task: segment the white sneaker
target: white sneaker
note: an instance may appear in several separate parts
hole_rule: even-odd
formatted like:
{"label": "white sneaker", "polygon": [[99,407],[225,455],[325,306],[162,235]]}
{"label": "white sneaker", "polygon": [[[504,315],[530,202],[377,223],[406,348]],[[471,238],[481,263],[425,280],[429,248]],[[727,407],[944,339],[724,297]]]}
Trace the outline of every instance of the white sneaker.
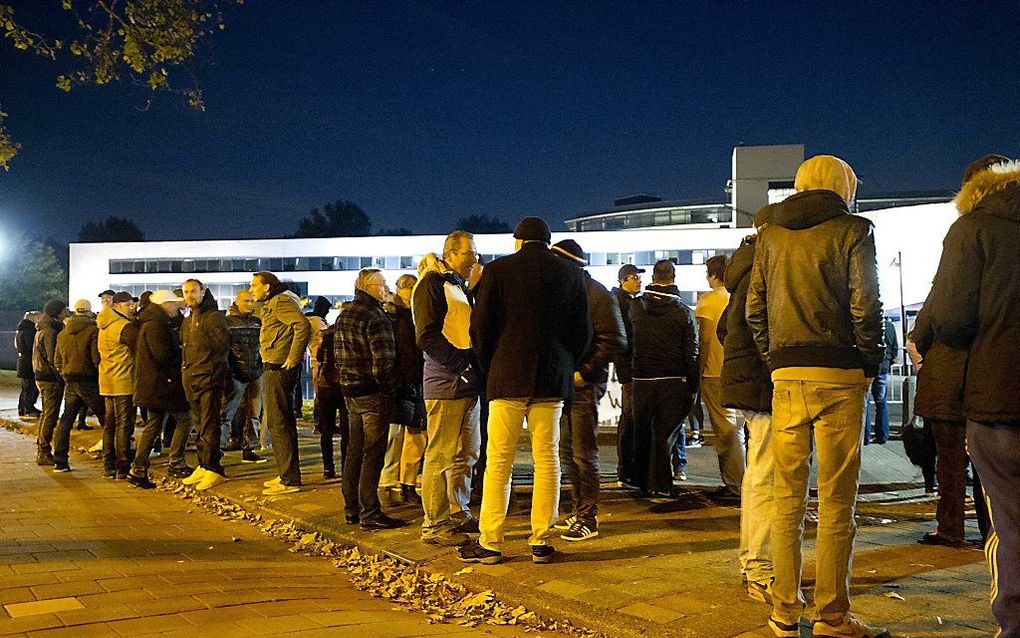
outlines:
{"label": "white sneaker", "polygon": [[206,471],[204,476],[200,482],[194,488],[199,491],[204,491],[226,482],[228,479],[224,476],[215,472],[210,471]]}
{"label": "white sneaker", "polygon": [[197,484],[202,481],[207,471],[201,467],[197,467],[189,476],[184,478],[181,480],[182,484],[189,485]]}
{"label": "white sneaker", "polygon": [[263,485],[265,487],[271,487],[275,485],[280,484],[282,480],[280,476],[274,478],[264,482]]}
{"label": "white sneaker", "polygon": [[887,628],[869,626],[849,613],[841,624],[833,625],[828,622],[820,620],[814,621],[812,635],[817,638],[890,638]]}
{"label": "white sneaker", "polygon": [[298,492],[301,490],[300,486],[285,485],[281,483],[276,484],[271,486],[262,491],[262,494],[269,496],[280,495]]}

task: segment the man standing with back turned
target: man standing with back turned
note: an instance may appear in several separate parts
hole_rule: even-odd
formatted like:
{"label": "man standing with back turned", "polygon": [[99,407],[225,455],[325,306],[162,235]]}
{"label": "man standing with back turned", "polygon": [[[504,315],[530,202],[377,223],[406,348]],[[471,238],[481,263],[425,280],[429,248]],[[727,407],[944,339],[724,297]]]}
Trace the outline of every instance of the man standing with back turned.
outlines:
{"label": "man standing with back turned", "polygon": [[802,545],[813,435],[818,464],[819,518],[816,545],[815,612],[812,635],[818,638],[875,638],[889,635],[885,629],[867,626],[850,614],[850,571],[855,531],[854,513],[860,472],[864,394],[885,353],[872,222],[848,212],[858,184],[854,172],[842,159],[822,155],[803,162],[795,177],[796,194],[772,208],[771,222],[760,230],[746,304],[746,318],[757,346],[770,369],[774,387],[773,401],[774,513],[772,536],[775,579],[772,592],[773,612],[767,625],[780,637],[797,638],[805,600],[801,591]]}
{"label": "man standing with back turned", "polygon": [[483,271],[470,329],[472,341],[481,368],[487,375],[487,396],[489,404],[487,458],[480,518],[480,540],[458,550],[461,561],[493,564],[500,561],[516,446],[525,418],[530,429],[534,467],[530,546],[534,563],[550,563],[555,550],[548,543],[557,513],[560,487],[559,442],[559,422],[565,401],[573,396],[573,374],[587,351],[592,332],[583,270],[555,256],[549,248],[551,233],[546,222],[537,216],[522,219],[514,232],[517,252],[494,260]]}

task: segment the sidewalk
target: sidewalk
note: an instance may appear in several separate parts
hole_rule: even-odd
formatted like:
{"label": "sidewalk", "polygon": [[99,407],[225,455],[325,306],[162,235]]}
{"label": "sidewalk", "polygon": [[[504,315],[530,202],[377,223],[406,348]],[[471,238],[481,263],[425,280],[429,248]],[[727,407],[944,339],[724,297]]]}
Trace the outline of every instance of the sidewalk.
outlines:
{"label": "sidewalk", "polygon": [[[276,474],[273,464],[241,465],[238,453],[228,453],[223,460],[231,480],[213,491],[253,512],[294,520],[301,526],[371,552],[382,553],[450,577],[478,591],[491,589],[504,601],[613,636],[732,637],[771,636],[765,625],[769,609],[747,598],[740,585],[737,551],[739,513],[736,509],[712,505],[695,495],[679,501],[639,501],[631,491],[605,485],[599,537],[581,544],[556,543],[562,555],[553,565],[533,565],[526,554],[528,487],[520,487],[509,518],[508,560],[493,566],[473,565],[466,574],[452,550],[423,545],[418,539],[421,509],[403,505],[389,507],[387,513],[413,522],[400,530],[368,533],[343,525],[339,481],[322,481],[317,439],[303,423],[299,440],[306,488],[298,494],[269,498],[261,496],[262,482]],[[915,474],[893,444],[865,449],[865,477],[872,492],[860,498],[854,570],[854,610],[866,620],[887,625],[895,636],[960,638],[990,635],[994,630],[988,605],[988,577],[981,552],[916,545],[916,538],[931,528],[935,503],[917,489],[884,492],[880,482],[910,483]],[[719,480],[713,450],[708,446],[691,452],[690,484],[715,485]],[[88,448],[100,437],[99,431],[73,432],[73,448]],[[10,410],[0,414],[11,425],[34,428],[34,422],[19,423]],[[814,530],[809,516],[806,546],[810,555]],[[77,454],[71,467],[97,464]],[[967,534],[977,538],[976,526],[970,520]],[[616,461],[604,459],[603,468],[607,472]],[[812,577],[809,556],[806,588]],[[154,475],[164,472],[157,459]],[[521,456],[521,475],[528,474]]]}
{"label": "sidewalk", "polygon": [[34,462],[35,446],[31,439],[0,428],[0,485],[5,513],[0,519],[0,636],[40,638],[107,636],[119,637],[158,636],[162,638],[280,636],[318,638],[364,632],[379,638],[408,638],[432,636],[455,638],[507,638],[526,635],[521,628],[432,624],[421,614],[394,609],[394,604],[357,590],[347,572],[323,558],[311,558],[287,550],[289,545],[267,536],[251,525],[228,522],[160,491],[124,490],[124,485],[101,479],[99,465],[81,462],[70,475],[42,471]]}

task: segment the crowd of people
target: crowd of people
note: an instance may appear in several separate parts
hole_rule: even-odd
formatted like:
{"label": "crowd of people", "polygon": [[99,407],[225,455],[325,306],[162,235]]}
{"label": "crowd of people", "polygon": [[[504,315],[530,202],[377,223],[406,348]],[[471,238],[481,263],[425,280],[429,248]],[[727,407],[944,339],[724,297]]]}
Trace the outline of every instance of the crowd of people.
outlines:
{"label": "crowd of people", "polygon": [[[619,287],[608,290],[585,271],[586,253],[573,238],[552,244],[549,226],[539,217],[525,217],[515,229],[516,252],[481,266],[472,234],[457,230],[391,291],[382,270],[360,270],[353,297],[329,326],[330,301],[320,297],[306,314],[298,298],[274,273],[257,272],[224,315],[203,282],[189,278],[178,291],[157,290],[135,299],[127,292],[104,291],[98,317],[88,301],[49,301],[41,313],[27,313],[17,336],[23,390],[19,413],[38,416],[38,463],[68,472],[69,432],[80,413],[91,410],[101,423],[104,476],[150,489],[149,459],[166,447],[169,474],[203,491],[227,481],[222,454],[239,451],[244,462],[265,462],[254,449],[272,450],[279,476],[264,484],[266,495],[284,495],[301,490],[295,393],[306,351],[310,354],[324,478],[336,478],[334,439],[339,436],[345,523],[367,530],[391,529],[407,523],[384,513],[380,487],[422,507],[421,542],[454,548],[465,563],[502,561],[514,460],[526,421],[534,470],[528,543],[535,564],[554,561],[553,536],[576,543],[599,536],[599,407],[612,366],[623,390],[617,449],[619,480],[644,497],[682,497],[686,465],[684,422],[705,404],[723,483],[708,496],[741,509],[739,553],[741,578],[749,596],[771,606],[768,624],[777,637],[798,637],[806,603],[801,586],[805,519],[812,456],[817,464],[818,505],[813,636],[835,638],[888,636],[851,615],[850,580],[862,445],[889,439],[884,381],[899,347],[880,301],[872,223],[848,210],[858,184],[852,168],[838,157],[819,155],[804,162],[796,174],[794,195],[757,213],[752,233],[731,256],[715,255],[706,262],[707,291],[692,310],[683,301],[672,260],[659,260],[643,288],[644,269],[627,263],[618,270]],[[1020,481],[1020,389],[1009,368],[1020,350],[1018,228],[1020,221],[1020,162],[989,155],[968,166],[957,202],[961,217],[948,232],[931,292],[906,345],[919,372],[916,412],[930,421],[938,448],[938,527],[919,542],[964,547],[965,474],[970,456],[990,516],[981,525],[993,581],[992,609],[1004,638],[1020,637],[1020,508],[1012,495]],[[570,480],[570,507],[560,513],[562,466]],[[189,467],[185,447],[193,430],[198,462]],[[869,390],[876,403],[876,418],[865,417]],[[480,490],[482,503],[476,519],[470,505]]]}

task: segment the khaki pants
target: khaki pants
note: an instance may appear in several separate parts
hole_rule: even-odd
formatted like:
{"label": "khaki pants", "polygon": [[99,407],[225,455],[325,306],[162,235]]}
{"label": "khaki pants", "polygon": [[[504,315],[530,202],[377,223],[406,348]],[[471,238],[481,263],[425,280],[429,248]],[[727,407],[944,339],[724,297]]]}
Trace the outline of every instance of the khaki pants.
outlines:
{"label": "khaki pants", "polygon": [[426,446],[426,433],[410,431],[401,424],[390,424],[384,461],[384,465],[380,480],[380,487],[395,488],[401,485],[416,485],[418,472]]}
{"label": "khaki pants", "polygon": [[518,399],[497,399],[489,402],[487,457],[479,522],[480,530],[479,543],[487,549],[499,551],[505,535],[505,522],[509,499],[516,446],[526,418],[531,437],[534,477],[531,512],[531,535],[528,540],[529,545],[544,545],[550,536],[558,510],[560,487],[559,436],[559,423],[563,408],[563,400],[522,398]]}
{"label": "khaki pants", "polygon": [[479,457],[481,444],[479,400],[475,397],[456,399],[426,399],[427,422],[427,443],[424,451],[425,459],[422,476],[421,496],[424,514],[422,533],[424,537],[441,533],[445,528],[454,525],[451,515],[462,515],[470,518],[471,479],[473,468]]}
{"label": "khaki pants", "polygon": [[764,412],[744,411],[748,434],[747,465],[744,475],[741,493],[740,543],[739,556],[742,571],[751,582],[768,582],[773,575],[772,553],[770,544],[773,510],[774,463],[771,442],[771,414]]}
{"label": "khaki pants", "polygon": [[772,444],[775,467],[772,539],[775,580],[772,592],[775,617],[785,623],[796,623],[801,616],[805,602],[801,588],[804,518],[809,495],[809,468],[813,435],[818,471],[818,525],[816,543],[815,608],[818,619],[840,623],[850,611],[850,585],[853,541],[856,530],[854,515],[861,463],[861,450],[866,384],[776,380],[773,397]]}
{"label": "khaki pants", "polygon": [[740,493],[745,468],[743,423],[739,414],[736,410],[725,408],[722,404],[721,378],[717,377],[701,377],[701,397],[709,413],[709,417],[714,435],[714,445],[717,455],[723,484],[735,493]]}

